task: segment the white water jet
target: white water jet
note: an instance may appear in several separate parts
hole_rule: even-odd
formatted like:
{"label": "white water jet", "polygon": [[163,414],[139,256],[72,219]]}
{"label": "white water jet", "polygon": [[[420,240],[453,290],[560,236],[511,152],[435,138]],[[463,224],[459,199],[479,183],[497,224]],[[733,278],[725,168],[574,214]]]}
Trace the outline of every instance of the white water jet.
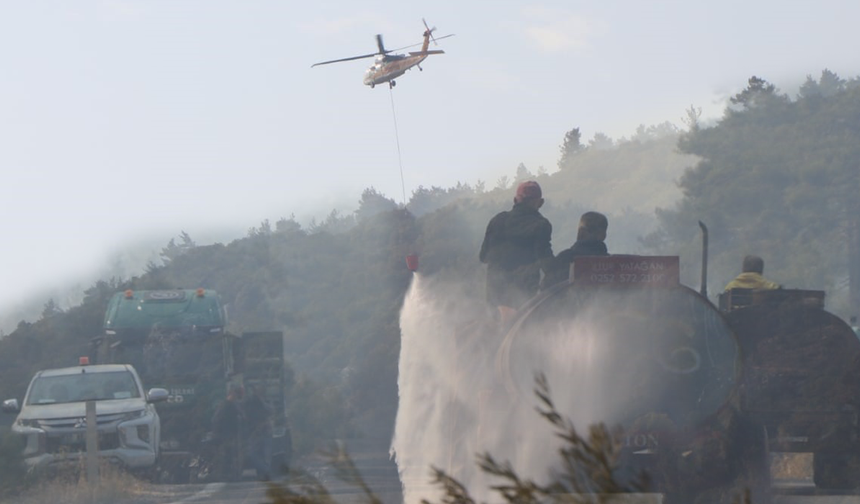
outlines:
{"label": "white water jet", "polygon": [[[539,402],[533,393],[535,372],[546,374],[557,408],[583,431],[591,423],[605,417],[611,410],[601,383],[609,377],[611,370],[594,362],[605,362],[609,349],[586,327],[556,327],[537,338],[518,338],[507,355],[499,350],[504,346],[505,336],[492,320],[484,301],[466,296],[464,287],[451,282],[442,282],[416,274],[404,302],[400,319],[402,337],[398,379],[399,405],[391,451],[396,460],[402,481],[405,504],[418,504],[422,498],[439,502],[442,489],[431,485],[431,468],[440,468],[464,485],[477,501],[490,501],[492,480],[476,466],[477,454],[490,453],[499,461],[510,461],[518,475],[544,482],[557,460],[558,440],[551,425],[534,410]],[[569,337],[575,330],[577,338]]]}

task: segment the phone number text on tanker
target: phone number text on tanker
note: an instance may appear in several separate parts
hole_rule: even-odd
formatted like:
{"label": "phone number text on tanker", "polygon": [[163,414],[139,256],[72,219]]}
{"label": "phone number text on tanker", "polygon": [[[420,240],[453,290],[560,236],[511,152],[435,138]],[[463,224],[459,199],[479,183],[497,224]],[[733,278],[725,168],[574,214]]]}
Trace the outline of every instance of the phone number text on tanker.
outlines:
{"label": "phone number text on tanker", "polygon": [[665,274],[635,273],[622,273],[618,274],[608,273],[597,273],[590,275],[589,280],[593,283],[661,283],[667,280]]}

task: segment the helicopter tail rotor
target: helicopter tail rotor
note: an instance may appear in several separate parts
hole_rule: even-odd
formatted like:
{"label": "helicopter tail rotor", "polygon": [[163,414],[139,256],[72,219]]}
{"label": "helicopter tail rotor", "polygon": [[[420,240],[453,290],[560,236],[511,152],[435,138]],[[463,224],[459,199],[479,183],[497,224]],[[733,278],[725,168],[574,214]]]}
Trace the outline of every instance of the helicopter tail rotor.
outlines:
{"label": "helicopter tail rotor", "polygon": [[424,25],[426,30],[424,34],[426,36],[430,35],[428,36],[433,40],[434,44],[434,45],[438,45],[435,38],[433,37],[432,32],[436,30],[436,27],[430,28],[424,18],[422,18],[422,21]]}

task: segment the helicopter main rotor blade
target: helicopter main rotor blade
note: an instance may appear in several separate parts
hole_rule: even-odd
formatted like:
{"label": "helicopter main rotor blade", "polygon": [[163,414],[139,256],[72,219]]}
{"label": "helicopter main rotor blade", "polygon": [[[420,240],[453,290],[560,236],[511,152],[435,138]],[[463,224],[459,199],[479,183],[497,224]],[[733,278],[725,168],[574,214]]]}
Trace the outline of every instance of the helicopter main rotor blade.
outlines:
{"label": "helicopter main rotor blade", "polygon": [[376,56],[378,53],[369,54],[351,57],[332,60],[316,63],[311,66],[313,67],[334,63],[354,60],[372,57]]}
{"label": "helicopter main rotor blade", "polygon": [[[414,47],[418,47],[423,45],[423,41],[422,43],[417,43],[402,47],[386,51],[389,53],[394,52],[395,52],[407,49]],[[439,40],[451,37],[455,35],[456,34],[450,34],[448,35],[444,35],[446,36],[436,38],[435,40]]]}
{"label": "helicopter main rotor blade", "polygon": [[395,52],[407,49],[414,47],[418,47],[424,44],[422,43],[414,43],[416,44],[412,44],[387,51],[390,52]]}

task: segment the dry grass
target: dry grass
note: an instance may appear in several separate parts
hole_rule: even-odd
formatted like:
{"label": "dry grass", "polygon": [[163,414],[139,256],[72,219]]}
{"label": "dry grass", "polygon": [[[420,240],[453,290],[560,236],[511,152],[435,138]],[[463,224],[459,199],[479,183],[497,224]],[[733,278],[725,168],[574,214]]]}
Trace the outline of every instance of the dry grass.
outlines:
{"label": "dry grass", "polygon": [[110,464],[102,464],[100,472],[100,480],[98,485],[91,485],[87,482],[85,472],[76,467],[61,471],[57,475],[44,476],[34,485],[20,495],[3,501],[4,503],[27,504],[42,504],[46,503],[71,504],[112,504],[145,494],[147,485],[128,473]]}

